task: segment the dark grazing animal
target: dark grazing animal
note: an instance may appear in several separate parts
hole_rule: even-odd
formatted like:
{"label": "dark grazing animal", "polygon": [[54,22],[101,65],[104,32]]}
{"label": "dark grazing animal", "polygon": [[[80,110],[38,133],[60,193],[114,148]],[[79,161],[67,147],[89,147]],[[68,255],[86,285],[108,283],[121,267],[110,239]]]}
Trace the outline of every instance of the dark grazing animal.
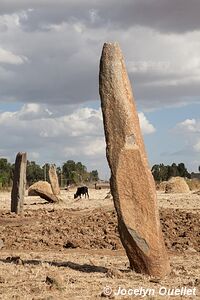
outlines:
{"label": "dark grazing animal", "polygon": [[78,198],[77,197],[81,198],[81,195],[85,195],[85,199],[87,194],[87,196],[89,200],[88,187],[84,186],[80,187],[78,187],[76,193],[74,195],[74,199]]}

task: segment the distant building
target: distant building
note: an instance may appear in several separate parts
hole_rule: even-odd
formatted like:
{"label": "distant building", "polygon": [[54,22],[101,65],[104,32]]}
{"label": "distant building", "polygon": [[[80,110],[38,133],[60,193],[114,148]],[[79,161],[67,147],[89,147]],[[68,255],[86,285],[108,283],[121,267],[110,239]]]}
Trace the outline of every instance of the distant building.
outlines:
{"label": "distant building", "polygon": [[191,179],[200,179],[200,173],[196,173],[192,172],[191,175]]}
{"label": "distant building", "polygon": [[108,182],[102,181],[98,181],[100,182],[95,183],[95,189],[99,190],[102,189],[110,189],[110,183]]}

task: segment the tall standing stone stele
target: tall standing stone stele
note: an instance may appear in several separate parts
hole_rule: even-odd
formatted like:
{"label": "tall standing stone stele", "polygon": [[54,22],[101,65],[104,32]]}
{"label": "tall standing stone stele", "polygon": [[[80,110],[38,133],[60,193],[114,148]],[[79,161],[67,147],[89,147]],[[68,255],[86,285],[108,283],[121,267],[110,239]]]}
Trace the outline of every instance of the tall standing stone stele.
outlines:
{"label": "tall standing stone stele", "polygon": [[104,43],[100,64],[99,85],[106,141],[107,146],[106,151],[107,158],[111,171],[111,189],[118,218],[118,226],[121,240],[127,254],[130,263],[130,267],[137,272],[159,277],[163,277],[170,272],[170,266],[163,239],[159,216],[155,185],[149,166],[140,127],[131,87],[128,77],[122,53],[117,43]]}
{"label": "tall standing stone stele", "polygon": [[11,212],[20,213],[23,211],[24,198],[25,194],[26,184],[26,175],[27,159],[27,155],[28,154],[19,152],[16,157],[15,163],[14,176],[12,189],[11,196]]}
{"label": "tall standing stone stele", "polygon": [[58,179],[56,168],[56,166],[54,165],[50,165],[49,170],[49,177],[51,185],[52,190],[54,195],[59,195],[60,193],[60,189]]}

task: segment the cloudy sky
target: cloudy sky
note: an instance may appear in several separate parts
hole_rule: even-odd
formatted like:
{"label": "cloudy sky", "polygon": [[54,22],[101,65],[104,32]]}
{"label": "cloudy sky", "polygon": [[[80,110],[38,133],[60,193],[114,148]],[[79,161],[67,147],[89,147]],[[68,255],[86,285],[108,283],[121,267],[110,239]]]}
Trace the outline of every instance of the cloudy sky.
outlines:
{"label": "cloudy sky", "polygon": [[124,54],[136,101],[150,164],[162,163],[184,162],[190,171],[197,171],[200,164],[200,45],[200,1],[196,0],[91,0],[0,0],[0,134],[1,138],[0,157],[6,157],[13,163],[17,151],[27,151],[29,159],[39,163],[54,162],[58,165],[69,159],[83,162],[90,169],[98,169],[102,178],[109,178],[109,172],[105,157],[105,147],[98,89],[99,60],[104,41],[118,41]]}

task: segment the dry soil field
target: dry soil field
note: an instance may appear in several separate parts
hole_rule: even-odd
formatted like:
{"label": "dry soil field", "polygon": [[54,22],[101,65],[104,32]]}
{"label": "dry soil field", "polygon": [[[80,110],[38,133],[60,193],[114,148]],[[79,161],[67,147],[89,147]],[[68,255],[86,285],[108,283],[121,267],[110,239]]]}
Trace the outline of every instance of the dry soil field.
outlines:
{"label": "dry soil field", "polygon": [[[129,265],[118,235],[116,215],[114,209],[112,199],[105,199],[108,190],[90,190],[90,199],[83,199],[78,201],[73,199],[74,190],[62,192],[63,204],[49,204],[38,197],[25,197],[24,214],[20,216],[10,213],[10,193],[4,193],[0,194],[0,295],[0,299],[41,299],[117,299],[200,299],[200,206],[200,196],[191,193],[185,194],[165,194],[160,192],[158,195],[161,221],[166,244],[169,253],[172,269],[171,275],[161,280],[137,274],[129,269]],[[180,288],[190,288],[198,296],[174,296],[160,295],[159,291],[162,286],[167,289]],[[152,293],[139,296],[123,294],[139,288],[152,289]],[[121,296],[115,295],[119,288],[126,289]],[[108,286],[114,291],[104,290]],[[111,295],[106,298],[106,292]]]}

